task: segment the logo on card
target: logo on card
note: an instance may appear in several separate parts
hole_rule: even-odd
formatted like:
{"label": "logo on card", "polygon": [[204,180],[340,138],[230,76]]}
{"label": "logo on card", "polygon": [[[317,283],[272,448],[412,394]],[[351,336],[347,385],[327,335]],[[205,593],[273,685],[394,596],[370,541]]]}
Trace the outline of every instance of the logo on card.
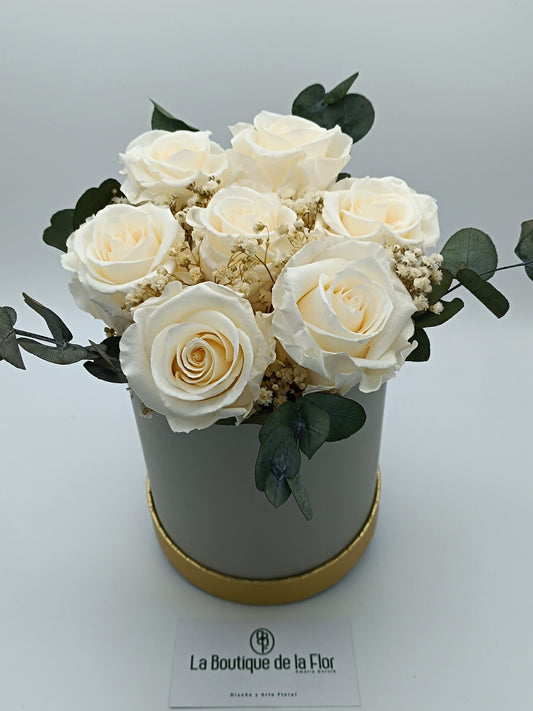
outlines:
{"label": "logo on card", "polygon": [[263,655],[269,654],[273,650],[275,642],[273,634],[267,628],[258,628],[251,633],[250,644],[251,648],[256,654]]}

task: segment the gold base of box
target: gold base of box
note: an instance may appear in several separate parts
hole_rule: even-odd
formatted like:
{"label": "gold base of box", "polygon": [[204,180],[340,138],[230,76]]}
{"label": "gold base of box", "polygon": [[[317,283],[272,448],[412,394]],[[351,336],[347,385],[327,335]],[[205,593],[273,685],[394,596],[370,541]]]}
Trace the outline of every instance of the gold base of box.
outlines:
{"label": "gold base of box", "polygon": [[170,562],[189,582],[213,595],[236,602],[259,605],[267,605],[289,603],[310,597],[328,588],[338,581],[355,565],[370,543],[376,526],[381,486],[381,477],[378,469],[375,497],[369,516],[365,524],[354,540],[333,558],[315,568],[297,575],[273,579],[252,579],[230,576],[203,566],[188,556],[169,538],[157,516],[151,492],[150,483],[147,478],[147,493],[148,503],[157,538],[161,548]]}

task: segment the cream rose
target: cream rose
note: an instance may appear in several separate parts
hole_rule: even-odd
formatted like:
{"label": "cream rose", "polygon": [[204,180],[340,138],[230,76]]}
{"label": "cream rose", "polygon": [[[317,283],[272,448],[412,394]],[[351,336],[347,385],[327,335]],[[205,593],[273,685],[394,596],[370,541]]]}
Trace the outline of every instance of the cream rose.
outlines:
{"label": "cream rose", "polygon": [[[278,195],[261,193],[249,188],[240,186],[232,186],[219,190],[205,208],[193,207],[188,212],[187,221],[190,225],[199,230],[203,236],[199,251],[203,271],[209,279],[213,278],[215,267],[227,264],[232,255],[232,250],[238,238],[262,239],[263,243],[257,250],[258,258],[265,259],[265,240],[269,238],[268,250],[266,254],[266,264],[274,262],[287,254],[290,247],[287,237],[276,233],[277,227],[291,225],[297,218],[296,214],[290,209],[282,205]],[[254,227],[260,222],[267,228],[258,234]],[[265,270],[264,278],[269,278]]]}
{"label": "cream rose", "polygon": [[121,332],[131,323],[131,319],[123,310],[126,294],[132,291],[140,280],[155,276],[157,267],[161,266],[172,270],[174,263],[168,256],[169,249],[175,242],[183,240],[183,231],[168,208],[147,204],[136,207],[123,204],[112,204],[99,211],[67,239],[67,254],[62,256],[62,265],[73,274],[70,287],[76,302],[80,308],[101,319],[109,326]]}
{"label": "cream rose", "polygon": [[269,344],[258,326],[252,308],[247,301],[229,288],[209,282],[185,288],[178,281],[168,284],[161,297],[150,299],[135,310],[134,321],[121,338],[121,365],[131,387],[145,405],[166,416],[172,430],[182,432],[206,428],[222,418],[235,417],[239,423],[251,412],[254,401],[258,398],[260,385],[266,367],[274,358],[272,338]]}
{"label": "cream rose", "polygon": [[226,153],[219,145],[209,139],[210,131],[183,131],[169,132],[161,130],[154,130],[145,133],[132,141],[127,147],[125,153],[118,155],[124,166],[122,173],[126,175],[126,179],[121,189],[131,203],[136,203],[168,198],[172,194],[184,203],[191,194],[185,189],[193,182],[204,184],[210,176],[221,179],[228,165]]}
{"label": "cream rose", "polygon": [[351,237],[359,240],[374,241],[382,244],[391,243],[415,247],[429,248],[434,247],[439,238],[439,230],[436,201],[429,196],[416,193],[404,181],[394,177],[376,178],[367,177],[360,179],[346,179],[338,183],[331,191],[324,194],[322,218],[327,230],[331,234]]}
{"label": "cream rose", "polygon": [[255,116],[254,124],[240,123],[230,127],[233,136],[230,160],[234,182],[260,187],[266,192],[293,189],[297,191],[304,189],[320,190],[327,188],[350,159],[351,138],[342,132],[339,126],[327,130],[306,119],[296,116],[286,116],[264,111]]}
{"label": "cream rose", "polygon": [[316,387],[334,389],[344,394],[357,383],[362,392],[376,391],[385,380],[393,376],[414,346],[408,342],[414,331],[412,318],[415,308],[408,292],[392,270],[391,260],[382,246],[374,243],[362,243],[348,238],[311,241],[291,258],[274,285],[272,299],[274,310],[272,322],[273,334],[296,363],[309,369],[314,375],[312,383]]}

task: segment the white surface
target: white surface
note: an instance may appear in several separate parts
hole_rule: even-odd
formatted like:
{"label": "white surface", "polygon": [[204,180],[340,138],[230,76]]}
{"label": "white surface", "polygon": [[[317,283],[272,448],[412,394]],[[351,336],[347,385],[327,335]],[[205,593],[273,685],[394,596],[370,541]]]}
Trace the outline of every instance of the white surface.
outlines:
{"label": "white surface", "polygon": [[[39,242],[52,211],[70,206],[86,187],[116,173],[118,152],[149,124],[149,96],[195,125],[213,128],[215,140],[228,145],[227,124],[249,119],[262,108],[286,112],[298,91],[317,80],[329,88],[359,68],[358,89],[374,102],[378,118],[369,136],[354,149],[354,174],[395,175],[438,199],[443,237],[468,224],[490,231],[505,263],[511,262],[521,220],[533,218],[531,129],[532,5],[526,1],[417,2],[245,2],[94,2],[78,7],[65,1],[42,4],[33,1],[5,7],[0,28],[3,142],[0,193],[2,207],[0,303],[14,305],[25,328],[38,326],[18,295],[23,290],[60,311],[80,341],[100,338],[100,326],[73,306],[56,252]],[[531,486],[532,286],[519,271],[507,271],[496,282],[512,300],[512,310],[500,323],[469,299],[468,310],[432,334],[433,354],[429,364],[409,364],[390,386],[382,451],[383,499],[375,539],[357,567],[333,589],[305,602],[260,611],[264,620],[348,617],[352,624],[363,711],[468,711],[530,708],[532,651]],[[144,467],[127,396],[121,387],[94,381],[79,367],[59,369],[28,357],[26,374],[0,364],[2,473],[0,505],[0,708],[47,711],[163,711],[167,706],[176,619],[246,620],[257,617],[258,610],[215,599],[184,582],[159,552],[144,500]]]}

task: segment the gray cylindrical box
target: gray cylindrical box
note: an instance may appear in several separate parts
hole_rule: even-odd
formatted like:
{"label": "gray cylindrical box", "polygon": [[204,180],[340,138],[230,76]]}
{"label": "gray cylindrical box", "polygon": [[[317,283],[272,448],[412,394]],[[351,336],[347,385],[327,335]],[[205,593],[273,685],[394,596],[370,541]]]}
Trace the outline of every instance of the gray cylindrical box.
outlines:
{"label": "gray cylindrical box", "polygon": [[306,521],[292,497],[281,508],[275,509],[255,487],[254,470],[259,444],[259,425],[244,424],[237,426],[216,425],[186,434],[171,432],[165,417],[155,413],[149,418],[142,416],[140,403],[134,398],[133,403],[147,468],[153,506],[159,523],[170,540],[188,557],[202,566],[227,576],[257,580],[268,580],[296,576],[324,565],[350,544],[364,527],[376,499],[377,471],[385,393],[384,387],[368,395],[355,390],[351,394],[365,409],[367,418],[362,430],[345,440],[323,444],[310,461],[302,454],[302,476],[313,508],[313,519]]}

